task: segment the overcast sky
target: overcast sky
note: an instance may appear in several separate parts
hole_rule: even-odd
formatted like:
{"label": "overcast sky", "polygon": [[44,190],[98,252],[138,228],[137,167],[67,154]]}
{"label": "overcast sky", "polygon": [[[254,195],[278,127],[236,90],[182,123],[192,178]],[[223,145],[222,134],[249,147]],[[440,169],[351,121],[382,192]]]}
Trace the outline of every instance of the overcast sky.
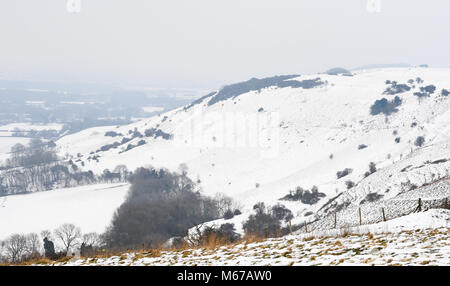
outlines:
{"label": "overcast sky", "polygon": [[216,88],[224,84],[260,77],[282,74],[319,72],[337,66],[351,68],[368,64],[402,63],[419,64],[425,63],[439,67],[450,67],[450,0],[381,0],[381,11],[373,13],[379,8],[367,9],[367,0],[144,0],[81,0],[81,13],[68,13],[65,0],[0,0],[0,77],[77,81],[99,81],[141,83],[163,87],[183,87]]}

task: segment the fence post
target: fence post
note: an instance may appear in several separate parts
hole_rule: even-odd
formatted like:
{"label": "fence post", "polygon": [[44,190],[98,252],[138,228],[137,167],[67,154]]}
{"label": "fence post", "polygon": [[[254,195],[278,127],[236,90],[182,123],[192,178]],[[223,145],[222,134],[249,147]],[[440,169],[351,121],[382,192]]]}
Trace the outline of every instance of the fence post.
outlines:
{"label": "fence post", "polygon": [[359,208],[359,217],[360,225],[362,225],[362,221],[361,208]]}
{"label": "fence post", "polygon": [[420,197],[418,200],[418,212],[421,212],[422,210],[422,201]]}
{"label": "fence post", "polygon": [[450,208],[448,206],[448,198],[445,198],[445,209],[446,209]]}
{"label": "fence post", "polygon": [[308,232],[307,223],[307,221],[305,221],[305,228],[306,232]]}
{"label": "fence post", "polygon": [[382,211],[383,221],[386,222],[386,218],[384,208],[382,208]]}
{"label": "fence post", "polygon": [[337,215],[335,211],[334,216],[334,229],[336,229],[337,225]]}
{"label": "fence post", "polygon": [[292,236],[292,231],[293,233],[292,228],[291,220],[289,220],[289,223],[290,233]]}

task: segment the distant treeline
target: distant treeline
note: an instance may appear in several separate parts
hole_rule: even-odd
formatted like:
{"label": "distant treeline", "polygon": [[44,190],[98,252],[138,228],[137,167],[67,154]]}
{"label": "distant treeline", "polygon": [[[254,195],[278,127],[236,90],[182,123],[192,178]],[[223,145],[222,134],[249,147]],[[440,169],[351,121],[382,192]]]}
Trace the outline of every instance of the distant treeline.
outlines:
{"label": "distant treeline", "polygon": [[0,195],[8,195],[49,190],[57,188],[72,187],[103,182],[119,182],[126,181],[130,173],[124,165],[117,166],[112,172],[107,169],[100,175],[96,175],[91,171],[82,171],[78,167],[72,160],[64,160],[57,155],[56,144],[51,141],[45,142],[39,139],[32,139],[28,145],[16,144],[11,149],[11,156],[0,168]]}

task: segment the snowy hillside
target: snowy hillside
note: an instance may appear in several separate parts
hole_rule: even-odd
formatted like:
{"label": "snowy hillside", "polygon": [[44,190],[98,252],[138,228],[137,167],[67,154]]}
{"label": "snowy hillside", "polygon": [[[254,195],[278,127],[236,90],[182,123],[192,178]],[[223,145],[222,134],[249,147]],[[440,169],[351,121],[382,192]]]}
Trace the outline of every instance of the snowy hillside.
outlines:
{"label": "snowy hillside", "polygon": [[[208,95],[188,106],[125,126],[92,128],[60,139],[57,143],[62,154],[70,154],[78,167],[100,173],[107,168],[111,170],[117,165],[124,164],[130,169],[148,165],[176,170],[183,163],[188,166],[188,174],[195,180],[199,180],[205,194],[224,193],[238,200],[245,206],[243,213],[250,211],[253,204],[259,201],[273,204],[299,186],[308,190],[315,185],[324,196],[315,204],[307,204],[297,201],[280,201],[294,212],[296,222],[301,222],[309,212],[331,210],[338,205],[322,207],[331,199],[340,195],[336,202],[353,202],[358,204],[370,193],[378,193],[384,199],[390,199],[403,192],[448,177],[450,166],[450,127],[448,123],[450,119],[450,69],[412,68],[390,68],[358,71],[350,75],[335,75],[323,74],[275,77],[261,80],[256,79],[230,86]],[[364,178],[371,162],[375,163],[377,171]],[[348,175],[338,179],[337,172],[349,169]]]}
{"label": "snowy hillside", "polygon": [[118,256],[83,258],[74,258],[69,261],[52,263],[54,265],[99,265],[104,266],[109,265],[132,266],[155,265],[205,265],[210,266],[237,265],[248,266],[257,265],[261,266],[272,265],[296,266],[303,265],[449,265],[450,246],[447,239],[450,225],[450,212],[446,210],[431,210],[426,212],[395,219],[388,222],[369,225],[363,228],[353,228],[334,233],[322,232],[276,238],[253,242],[243,242],[233,245],[206,248],[175,250],[159,250],[145,251],[138,253],[126,253]]}

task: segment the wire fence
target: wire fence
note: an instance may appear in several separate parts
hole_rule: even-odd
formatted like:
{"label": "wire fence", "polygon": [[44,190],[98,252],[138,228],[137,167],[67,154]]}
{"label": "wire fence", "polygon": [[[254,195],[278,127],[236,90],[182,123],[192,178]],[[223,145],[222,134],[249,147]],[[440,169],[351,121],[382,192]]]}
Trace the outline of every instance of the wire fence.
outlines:
{"label": "wire fence", "polygon": [[432,209],[442,208],[443,209],[450,209],[450,196],[448,197],[425,199],[420,198],[416,199],[392,199],[376,203],[369,203],[358,206],[356,205],[349,205],[346,209],[339,212],[330,213],[325,217],[309,223],[305,222],[301,229],[305,232],[317,230],[336,229],[377,223],[394,219],[403,216]]}

